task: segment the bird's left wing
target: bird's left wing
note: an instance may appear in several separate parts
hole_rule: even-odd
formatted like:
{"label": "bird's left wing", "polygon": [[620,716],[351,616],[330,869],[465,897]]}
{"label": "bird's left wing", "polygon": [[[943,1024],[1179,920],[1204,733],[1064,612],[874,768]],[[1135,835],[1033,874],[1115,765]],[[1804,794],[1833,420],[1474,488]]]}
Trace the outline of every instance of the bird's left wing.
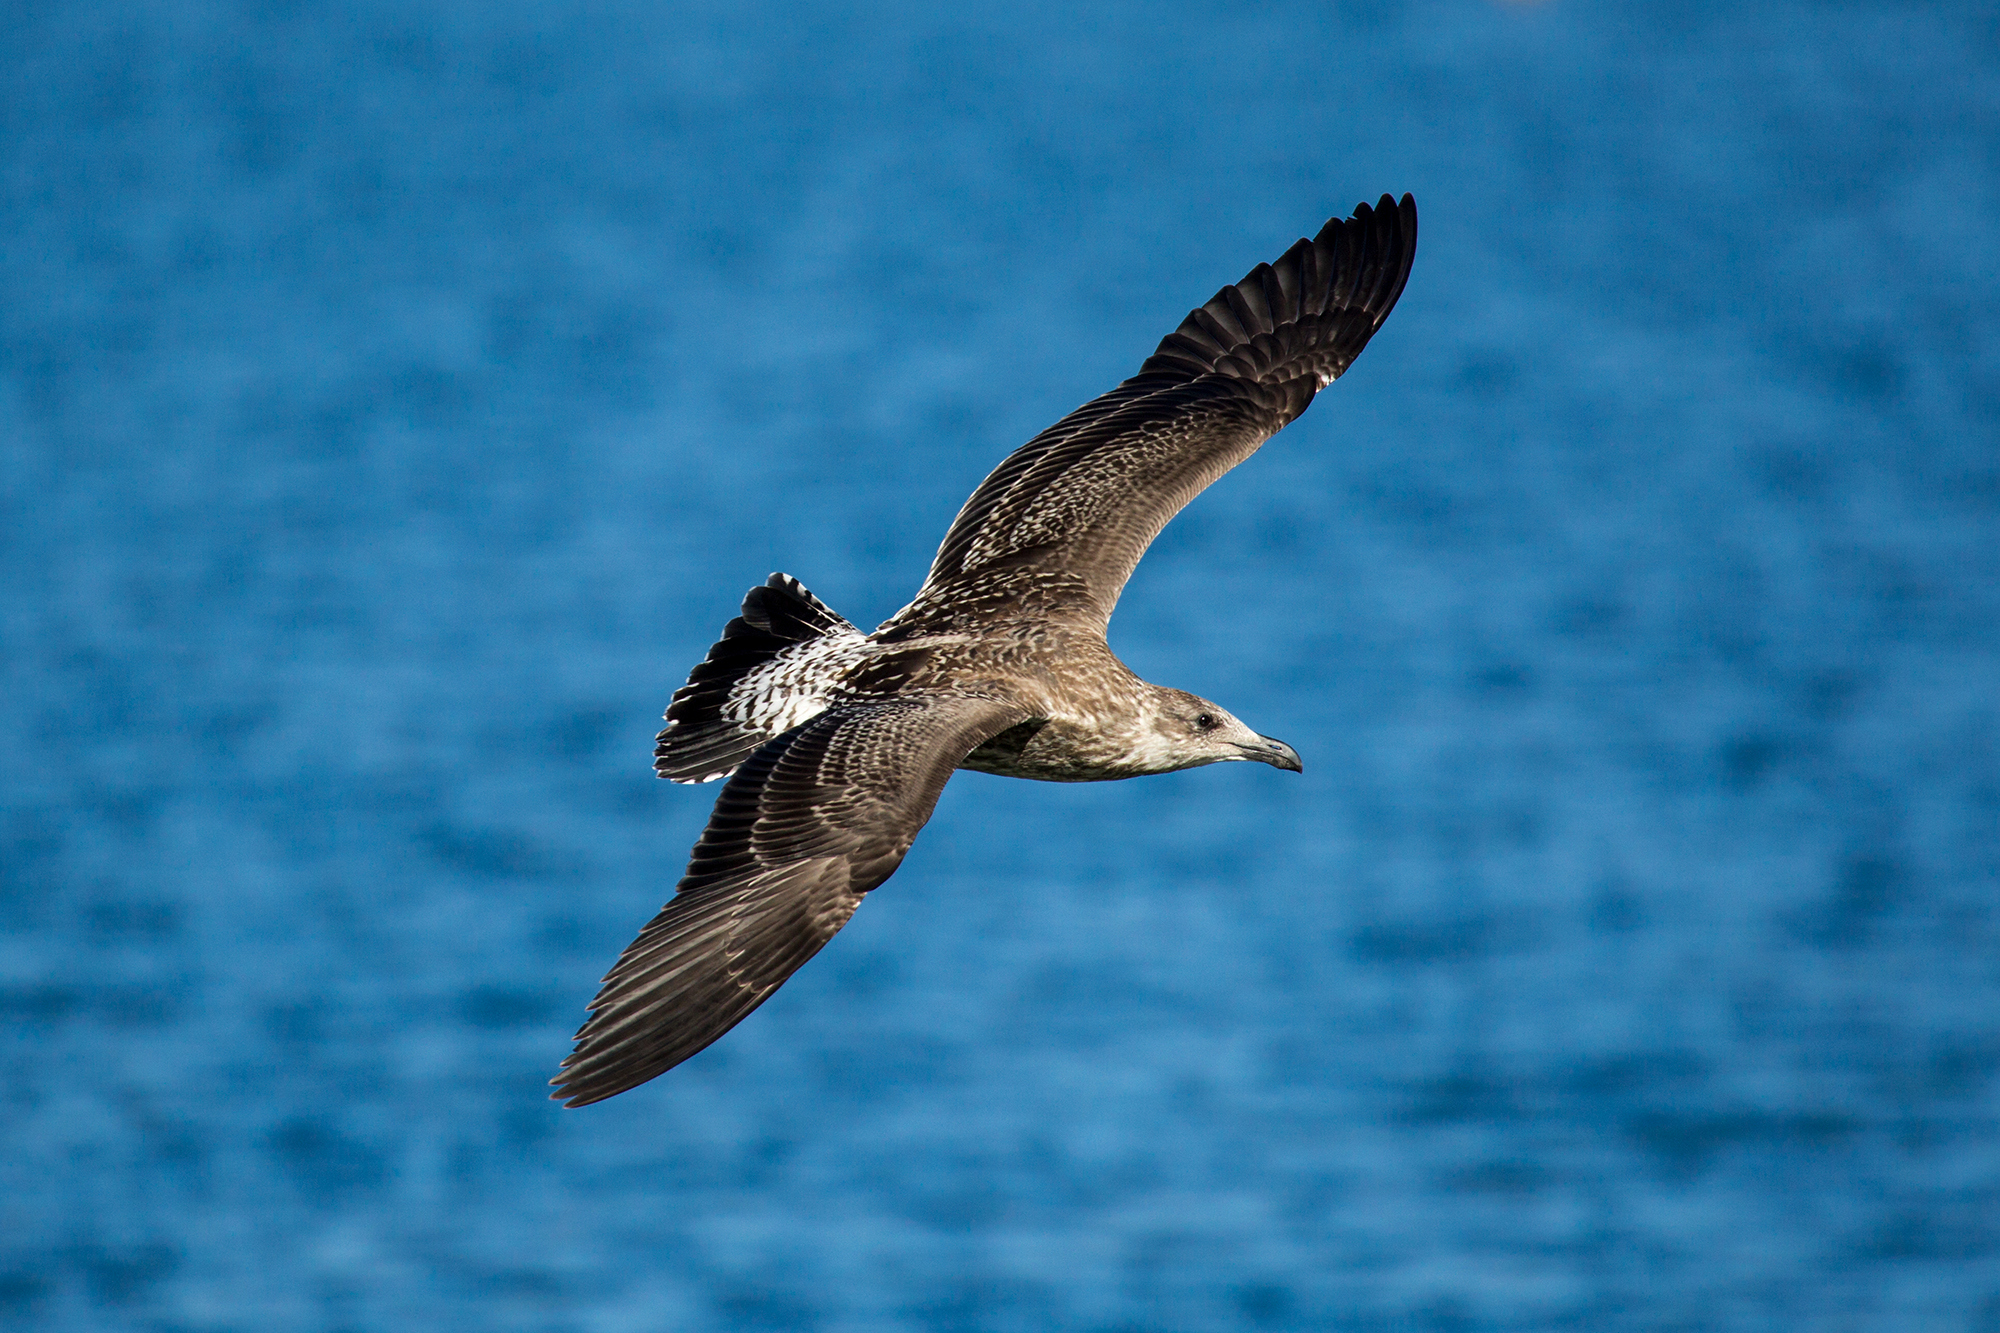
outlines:
{"label": "bird's left wing", "polygon": [[1349,219],[1336,219],[1190,313],[1131,379],[1075,411],[1009,456],[977,488],[947,532],[922,591],[893,623],[936,630],[1027,610],[1038,618],[1074,617],[1102,631],[1125,583],[1152,538],[1192,498],[1304,410],[1318,391],[1346,371],[1395,306],[1411,269],[1418,231],[1415,204],[1384,195],[1376,206],[1359,205]]}
{"label": "bird's left wing", "polygon": [[864,894],[889,878],[928,819],[951,772],[972,749],[1027,716],[1020,708],[990,700],[953,696],[920,696],[890,701],[838,706],[759,748],[726,784],[674,897],[627,948],[605,980],[552,1094],[572,1107],[599,1101],[646,1081],[707,1047],[756,1008],[848,922]]}

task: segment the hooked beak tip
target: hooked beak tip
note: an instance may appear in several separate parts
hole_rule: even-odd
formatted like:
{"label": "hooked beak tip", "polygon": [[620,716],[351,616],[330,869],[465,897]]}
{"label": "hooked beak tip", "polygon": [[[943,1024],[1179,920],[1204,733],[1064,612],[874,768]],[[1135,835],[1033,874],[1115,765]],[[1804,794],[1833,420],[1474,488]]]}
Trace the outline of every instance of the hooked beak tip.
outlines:
{"label": "hooked beak tip", "polygon": [[1260,736],[1256,746],[1245,747],[1247,757],[1254,758],[1285,771],[1303,774],[1303,764],[1296,750],[1287,744],[1270,737]]}

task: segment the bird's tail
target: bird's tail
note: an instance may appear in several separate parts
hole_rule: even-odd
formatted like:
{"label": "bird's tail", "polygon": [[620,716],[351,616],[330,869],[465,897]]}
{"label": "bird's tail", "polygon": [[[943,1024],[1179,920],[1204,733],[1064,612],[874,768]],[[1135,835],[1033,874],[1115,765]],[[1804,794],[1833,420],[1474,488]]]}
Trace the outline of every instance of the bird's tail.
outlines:
{"label": "bird's tail", "polygon": [[745,596],[741,611],[672,699],[665,715],[668,725],[657,737],[655,770],[659,776],[688,784],[726,777],[762,744],[824,710],[823,690],[837,675],[850,647],[858,648],[866,641],[859,630],[816,598],[795,579],[776,572]]}

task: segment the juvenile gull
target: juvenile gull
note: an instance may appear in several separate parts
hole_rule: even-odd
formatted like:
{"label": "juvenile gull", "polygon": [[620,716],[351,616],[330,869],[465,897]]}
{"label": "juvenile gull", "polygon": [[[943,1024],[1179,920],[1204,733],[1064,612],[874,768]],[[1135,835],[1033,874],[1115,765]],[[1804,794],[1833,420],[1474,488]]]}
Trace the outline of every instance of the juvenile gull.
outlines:
{"label": "juvenile gull", "polygon": [[672,699],[655,753],[658,775],[685,783],[728,778],[675,895],[617,960],[554,1083],[567,1106],[591,1104],[637,1086],[704,1049],[755,1009],[848,922],[863,896],[895,872],[955,768],[1050,781],[1102,781],[1244,759],[1302,771],[1292,747],[1254,732],[1216,703],[1139,679],[1107,649],[1105,630],[1122,588],[1153,537],[1193,497],[1291,421],[1358,356],[1401,295],[1415,252],[1417,214],[1411,196],[1360,206],[1194,310],[1130,379],[1073,412],[1009,456],[975,491],[954,521],[916,598],[872,633],[864,633],[782,573],[748,593],[742,611]]}

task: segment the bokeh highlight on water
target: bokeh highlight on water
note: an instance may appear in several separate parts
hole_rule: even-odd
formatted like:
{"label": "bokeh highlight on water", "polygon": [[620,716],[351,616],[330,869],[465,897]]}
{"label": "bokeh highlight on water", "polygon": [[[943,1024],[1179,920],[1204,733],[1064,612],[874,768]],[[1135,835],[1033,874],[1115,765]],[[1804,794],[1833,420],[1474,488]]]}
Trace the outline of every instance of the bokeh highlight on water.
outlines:
{"label": "bokeh highlight on water", "polygon": [[[2000,1329],[2000,946],[1995,614],[2000,610],[2000,24],[1990,6],[1625,3],[1046,7],[316,4],[22,6],[5,43],[0,438],[5,444],[5,844],[0,1313],[55,1330]],[[902,604],[958,502],[1008,448],[1129,372],[1187,308],[1334,213],[1385,190],[1417,194],[1424,240],[1403,304],[1348,378],[1164,534],[1127,593],[1112,643],[1146,677],[1205,693],[1305,754],[1303,780],[1251,765],[1075,789],[961,775],[907,862],[826,952],[721,1045],[643,1090],[577,1113],[542,1098],[596,978],[668,891],[713,795],[649,777],[656,715],[748,587],[781,568],[863,623]]]}

